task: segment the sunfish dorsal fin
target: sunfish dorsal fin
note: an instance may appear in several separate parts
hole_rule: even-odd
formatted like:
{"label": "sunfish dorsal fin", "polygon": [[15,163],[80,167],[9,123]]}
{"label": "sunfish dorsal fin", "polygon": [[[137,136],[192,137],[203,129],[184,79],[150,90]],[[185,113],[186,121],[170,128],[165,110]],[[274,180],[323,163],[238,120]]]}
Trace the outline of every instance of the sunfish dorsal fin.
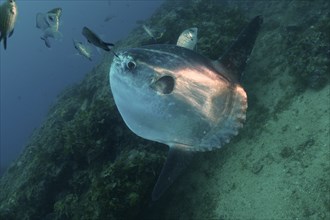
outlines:
{"label": "sunfish dorsal fin", "polygon": [[239,35],[237,39],[217,61],[214,61],[215,66],[220,66],[226,70],[227,74],[231,75],[238,81],[240,80],[243,71],[247,60],[252,50],[263,20],[262,16],[259,15],[252,19],[249,24],[245,27]]}
{"label": "sunfish dorsal fin", "polygon": [[153,201],[158,200],[161,196],[170,186],[188,165],[191,160],[193,156],[193,152],[182,149],[182,147],[178,146],[171,146],[169,150],[167,158],[163,166],[162,170],[154,187],[152,194],[152,199]]}

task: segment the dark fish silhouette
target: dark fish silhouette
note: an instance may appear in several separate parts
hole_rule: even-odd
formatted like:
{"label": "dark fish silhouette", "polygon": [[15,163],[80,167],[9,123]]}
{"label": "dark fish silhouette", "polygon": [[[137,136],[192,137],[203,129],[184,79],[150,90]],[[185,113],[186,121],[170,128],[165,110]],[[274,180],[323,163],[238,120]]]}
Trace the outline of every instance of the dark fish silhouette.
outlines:
{"label": "dark fish silhouette", "polygon": [[83,27],[82,31],[83,37],[84,35],[87,40],[87,41],[95,46],[100,48],[106,51],[110,51],[111,49],[110,50],[109,46],[114,46],[114,44],[105,42],[92,31],[88,28],[87,27]]}

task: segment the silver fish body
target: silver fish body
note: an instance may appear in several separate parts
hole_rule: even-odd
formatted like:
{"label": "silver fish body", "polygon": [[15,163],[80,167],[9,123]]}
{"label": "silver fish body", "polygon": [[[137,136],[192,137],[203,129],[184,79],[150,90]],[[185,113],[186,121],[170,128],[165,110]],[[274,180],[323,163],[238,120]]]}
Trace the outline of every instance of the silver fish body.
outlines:
{"label": "silver fish body", "polygon": [[85,45],[81,42],[76,42],[78,41],[73,40],[73,43],[75,48],[78,52],[81,55],[85,57],[91,61],[92,61],[92,58],[91,49]]}
{"label": "silver fish body", "polygon": [[2,39],[3,41],[4,49],[8,48],[7,47],[7,38],[11,36],[12,36],[14,29],[16,21],[17,15],[17,8],[15,0],[7,0],[7,1],[3,3],[0,7],[0,43]]}
{"label": "silver fish body", "polygon": [[196,47],[197,41],[198,40],[197,37],[198,28],[194,27],[192,28],[186,29],[186,30],[182,32],[177,41],[177,46],[179,46],[187,48],[192,50]]}
{"label": "silver fish body", "polygon": [[[128,126],[133,132],[144,138],[166,144],[170,146],[177,146],[190,151],[205,151],[220,147],[229,142],[232,136],[237,134],[245,118],[245,112],[247,107],[246,94],[241,86],[232,79],[218,72],[210,60],[190,50],[172,45],[152,45],[146,47],[130,49],[118,54],[119,58],[115,58],[111,67],[110,76],[111,89],[120,113]],[[134,69],[130,70],[128,65],[135,65]]]}
{"label": "silver fish body", "polygon": [[247,107],[247,95],[239,82],[247,60],[252,50],[263,20],[261,16],[257,16],[245,27],[236,40],[218,60],[212,61],[192,50],[191,46],[185,44],[171,45],[153,45],[136,48],[131,48],[118,52],[110,68],[110,85],[113,96],[118,109],[127,126],[137,135],[147,139],[165,144],[169,146],[168,156],[152,193],[152,199],[157,200],[166,190],[186,167],[192,157],[192,152],[213,150],[221,147],[230,141],[233,136],[237,135],[245,120]]}

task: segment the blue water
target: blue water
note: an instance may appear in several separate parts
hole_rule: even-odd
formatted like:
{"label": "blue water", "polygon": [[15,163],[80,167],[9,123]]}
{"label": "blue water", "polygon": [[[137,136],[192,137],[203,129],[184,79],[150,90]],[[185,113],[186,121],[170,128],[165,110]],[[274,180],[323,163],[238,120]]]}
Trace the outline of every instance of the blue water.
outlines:
{"label": "blue water", "polygon": [[[44,119],[51,104],[55,102],[57,95],[67,86],[80,81],[100,60],[102,56],[94,50],[94,58],[92,62],[82,57],[77,55],[72,43],[73,38],[79,41],[85,40],[81,33],[82,26],[87,26],[102,37],[106,42],[115,42],[125,37],[133,28],[137,27],[136,21],[148,18],[163,1],[55,1],[17,1],[18,17],[13,36],[8,39],[6,51],[1,43],[0,55],[1,81],[1,134],[0,157],[0,173],[17,157],[27,143],[34,129],[38,128]],[[60,41],[51,40],[52,48],[47,48],[40,38],[42,32],[35,26],[35,17],[38,12],[46,12],[57,7],[63,8],[60,31],[64,38]],[[112,15],[116,16],[112,20],[105,22],[105,18]]]}

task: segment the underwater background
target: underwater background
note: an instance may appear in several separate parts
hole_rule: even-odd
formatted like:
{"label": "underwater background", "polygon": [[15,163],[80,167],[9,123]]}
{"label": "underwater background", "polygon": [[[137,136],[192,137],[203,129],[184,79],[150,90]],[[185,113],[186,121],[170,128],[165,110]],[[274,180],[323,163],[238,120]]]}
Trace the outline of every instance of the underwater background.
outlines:
{"label": "underwater background", "polygon": [[[80,81],[102,58],[101,52],[93,51],[92,62],[86,62],[85,58],[78,55],[73,45],[73,39],[86,43],[85,39],[81,33],[84,26],[89,27],[98,34],[106,41],[114,42],[125,37],[134,28],[142,25],[135,22],[149,18],[154,10],[161,5],[162,1],[57,1],[53,0],[41,1],[23,1],[17,0],[18,14],[14,32],[7,42],[7,50],[4,50],[1,42],[0,56],[1,60],[1,123],[0,176],[10,162],[17,157],[28,141],[34,129],[38,128],[45,118],[50,105],[54,103],[58,94],[67,86]],[[51,48],[47,48],[41,39],[42,31],[36,28],[36,13],[43,13],[60,6],[63,10],[60,20],[60,26],[59,30],[64,37],[58,41],[51,39]]]}
{"label": "underwater background", "polygon": [[[327,0],[304,1],[217,1],[207,0],[173,1],[168,0],[144,23],[151,27],[166,30],[157,43],[175,43],[182,30],[194,26],[198,27],[197,52],[215,60],[222,54],[249,20],[257,15],[263,15],[264,21],[244,74],[242,84],[248,95],[248,107],[246,125],[231,142],[219,150],[197,154],[188,168],[158,201],[151,203],[151,192],[166,157],[167,146],[138,138],[127,128],[117,110],[110,91],[108,76],[112,57],[111,53],[96,54],[97,59],[91,63],[81,57],[70,57],[74,52],[71,35],[79,38],[82,25],[90,25],[116,44],[114,50],[154,43],[139,24],[132,25],[133,30],[125,37],[128,29],[122,30],[122,25],[111,25],[111,21],[104,23],[103,19],[118,1],[100,2],[101,9],[83,15],[71,29],[71,14],[64,15],[66,8],[76,11],[80,4],[51,1],[41,4],[36,12],[43,11],[63,5],[63,42],[55,42],[51,51],[44,46],[37,29],[28,38],[24,38],[24,33],[31,34],[34,27],[34,12],[30,16],[31,29],[18,22],[13,36],[8,39],[7,51],[1,51],[1,162],[5,161],[3,150],[19,144],[25,145],[23,151],[4,173],[0,180],[0,219],[238,219],[330,219],[330,213],[330,63],[330,5]],[[127,14],[131,16],[141,10],[152,13],[153,9],[137,9],[138,5],[154,2],[150,1],[129,1],[132,12]],[[36,127],[31,137],[24,131]],[[16,3],[23,8],[29,1]],[[36,43],[31,50],[28,39]],[[125,5],[120,14],[125,18]],[[24,19],[24,11],[21,9],[20,19]],[[33,103],[32,94],[39,94]],[[85,6],[87,11],[95,7]],[[16,92],[25,87],[21,94]],[[36,117],[28,112],[36,112]],[[11,69],[21,66],[17,71]],[[39,55],[35,58],[30,53]],[[53,101],[59,91],[60,95]],[[23,115],[31,115],[23,119]]]}

